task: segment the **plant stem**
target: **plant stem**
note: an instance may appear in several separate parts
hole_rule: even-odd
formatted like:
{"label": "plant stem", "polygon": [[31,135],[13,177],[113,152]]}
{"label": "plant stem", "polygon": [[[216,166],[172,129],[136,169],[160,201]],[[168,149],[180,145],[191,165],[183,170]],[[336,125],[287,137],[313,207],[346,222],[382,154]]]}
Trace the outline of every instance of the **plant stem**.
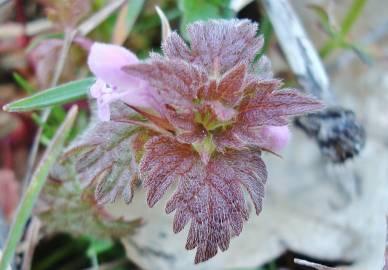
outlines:
{"label": "plant stem", "polygon": [[[65,32],[64,38],[64,42],[60,52],[59,59],[56,66],[53,77],[51,81],[51,87],[56,86],[58,82],[63,69],[66,62],[66,57],[69,51],[72,42],[75,36],[76,31],[67,29]],[[36,158],[39,148],[40,141],[42,136],[44,127],[43,125],[38,128],[37,134],[35,135],[33,143],[27,164],[27,169],[25,177],[23,180],[23,192],[29,183],[31,174],[34,167]],[[42,123],[45,124],[51,112],[51,108],[47,108],[42,112],[41,119]]]}
{"label": "plant stem", "polygon": [[73,106],[70,110],[66,118],[61,126],[58,130],[42,158],[33,175],[31,182],[26,191],[19,205],[17,213],[10,231],[0,263],[0,270],[6,270],[14,255],[18,243],[22,237],[25,226],[32,211],[34,205],[43,187],[49,173],[51,169],[61,152],[62,148],[74,122],[75,121],[78,110],[77,106]]}
{"label": "plant stem", "polygon": [[337,43],[336,39],[330,39],[329,41],[325,43],[321,49],[319,50],[319,54],[322,59],[324,59],[337,47]]}
{"label": "plant stem", "polygon": [[117,1],[112,1],[99,11],[79,25],[76,32],[82,36],[85,36],[91,32],[93,30],[101,23],[105,20],[114,12],[119,8],[125,3],[125,0],[115,0]]}
{"label": "plant stem", "polygon": [[341,27],[337,37],[332,38],[324,44],[319,53],[322,59],[324,59],[337,47],[344,41],[351,28],[361,13],[366,3],[366,0],[354,0],[349,10],[346,15],[341,24]]}
{"label": "plant stem", "polygon": [[341,30],[340,32],[341,36],[344,36],[348,34],[351,28],[361,13],[366,3],[366,0],[354,0],[353,3],[341,24]]}

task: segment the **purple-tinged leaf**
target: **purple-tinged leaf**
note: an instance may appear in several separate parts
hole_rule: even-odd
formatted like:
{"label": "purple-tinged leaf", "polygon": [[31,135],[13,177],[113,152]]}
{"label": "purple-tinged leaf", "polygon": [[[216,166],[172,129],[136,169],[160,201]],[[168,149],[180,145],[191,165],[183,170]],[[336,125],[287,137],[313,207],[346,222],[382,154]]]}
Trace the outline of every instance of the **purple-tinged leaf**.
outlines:
{"label": "purple-tinged leaf", "polygon": [[169,38],[164,42],[162,46],[165,56],[171,59],[181,59],[188,62],[205,67],[208,72],[217,75],[221,75],[240,63],[249,64],[253,59],[256,54],[261,48],[263,44],[262,37],[256,37],[258,25],[247,20],[212,20],[207,22],[202,21],[196,22],[188,26],[188,33],[191,43],[190,49],[180,37],[175,33],[171,34]]}
{"label": "purple-tinged leaf", "polygon": [[277,155],[276,153],[280,151],[288,142],[290,136],[289,131],[287,126],[271,126],[251,127],[241,126],[236,125],[228,131],[214,137],[216,146],[219,151],[223,151],[227,148],[242,150],[246,149],[248,147],[257,147],[264,151],[270,152],[273,154]]}
{"label": "purple-tinged leaf", "polygon": [[180,129],[186,131],[194,131],[197,127],[197,126],[194,121],[194,115],[193,111],[190,111],[186,110],[182,112],[178,113],[174,108],[170,108],[168,105],[166,109],[164,112],[167,119],[172,125],[178,129]]}
{"label": "purple-tinged leaf", "polygon": [[191,52],[189,48],[185,42],[176,32],[172,32],[167,38],[165,42],[162,43],[162,49],[165,56],[172,59],[177,58],[175,59],[187,60],[191,59]]}
{"label": "purple-tinged leaf", "polygon": [[172,138],[159,136],[149,140],[145,146],[145,153],[140,165],[141,176],[148,191],[147,198],[148,203],[151,207],[159,200],[174,181],[178,181],[178,187],[166,206],[166,213],[175,212],[173,229],[175,233],[181,231],[191,219],[191,223],[186,248],[190,249],[197,248],[195,263],[204,261],[214,256],[219,248],[223,251],[228,248],[231,234],[237,235],[241,233],[244,221],[248,220],[248,211],[242,187],[246,189],[252,198],[257,214],[261,212],[264,187],[267,175],[264,163],[260,157],[260,152],[256,150],[247,150],[242,152],[230,151],[213,156],[207,165],[202,163],[199,156],[189,144],[181,144]]}
{"label": "purple-tinged leaf", "polygon": [[216,96],[220,99],[228,104],[233,105],[241,98],[242,94],[242,86],[243,86],[246,73],[246,64],[239,64],[226,73],[225,74],[218,85],[217,90]]}
{"label": "purple-tinged leaf", "polygon": [[159,56],[154,56],[149,63],[136,64],[134,65],[124,67],[124,71],[133,76],[146,80],[158,91],[162,101],[168,104],[177,106],[181,108],[190,108],[192,105],[192,101],[197,98],[198,90],[206,81],[207,79],[205,71],[198,67],[189,64],[181,60],[177,59],[172,60],[163,58]]}
{"label": "purple-tinged leaf", "polygon": [[285,117],[298,115],[309,112],[315,111],[323,108],[323,104],[316,99],[298,94],[297,90],[293,89],[282,89],[284,90],[275,91],[270,93],[262,91],[257,92],[255,97],[247,99],[241,105],[239,109],[239,120],[243,122],[245,125],[250,127],[267,125],[280,126],[288,124]]}
{"label": "purple-tinged leaf", "polygon": [[259,60],[254,63],[250,66],[250,73],[253,74],[263,80],[268,80],[272,78],[273,78],[273,74],[272,67],[271,63],[268,57],[264,55],[262,55]]}
{"label": "purple-tinged leaf", "polygon": [[278,89],[279,89],[282,84],[282,82],[278,79],[269,79],[264,80],[250,74],[248,74],[247,84],[245,85],[244,90],[245,95],[249,96],[250,99],[253,95],[253,97],[257,95],[262,95],[265,93],[270,93]]}
{"label": "purple-tinged leaf", "polygon": [[191,59],[184,59],[195,64],[204,66],[208,72],[212,72],[215,74],[223,74],[238,64],[241,63],[249,64],[253,59],[256,54],[261,48],[263,44],[262,37],[256,37],[258,25],[248,20],[212,20],[206,22],[202,21],[196,22],[188,26],[188,32],[191,42]]}
{"label": "purple-tinged leaf", "polygon": [[[213,134],[213,140],[216,146],[217,151],[224,153],[227,149],[227,148],[234,149],[243,150],[244,148],[246,149],[248,144],[236,136],[234,132],[234,128],[228,128],[227,130]],[[238,128],[245,128],[240,125]]]}
{"label": "purple-tinged leaf", "polygon": [[[128,204],[132,200],[133,193],[131,180],[135,179],[136,168],[134,164],[132,146],[133,141],[132,136],[139,131],[138,127],[125,123],[110,121],[108,122],[97,122],[84,132],[84,133],[68,150],[65,154],[65,158],[71,157],[75,159],[75,164],[76,171],[80,179],[82,186],[96,185],[95,194],[97,201],[101,203],[113,202],[120,194]],[[129,108],[124,105],[119,106],[115,103],[113,110],[113,114],[120,110],[121,116],[131,117],[133,112],[129,110]]]}
{"label": "purple-tinged leaf", "polygon": [[141,178],[144,183],[144,187],[148,189],[147,200],[148,204],[152,207],[164,194],[167,189],[175,180],[179,180],[186,177],[190,174],[190,170],[194,168],[194,164],[198,163],[198,155],[196,155],[189,144],[181,144],[171,138],[165,137],[155,137],[147,142],[145,146],[145,153],[139,167]]}

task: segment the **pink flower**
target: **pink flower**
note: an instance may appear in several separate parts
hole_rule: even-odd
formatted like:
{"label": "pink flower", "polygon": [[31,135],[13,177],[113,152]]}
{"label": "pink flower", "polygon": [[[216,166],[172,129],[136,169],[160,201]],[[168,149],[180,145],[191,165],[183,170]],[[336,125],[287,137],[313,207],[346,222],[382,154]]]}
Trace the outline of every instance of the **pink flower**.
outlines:
{"label": "pink flower", "polygon": [[155,101],[152,93],[152,89],[145,81],[129,75],[122,71],[122,67],[140,63],[135,54],[124,48],[116,45],[105,44],[96,42],[92,45],[88,59],[88,65],[93,74],[97,77],[97,80],[90,90],[91,96],[97,99],[98,116],[102,121],[110,121],[110,103],[120,100],[134,107],[149,108],[155,107]]}
{"label": "pink flower", "polygon": [[290,138],[290,132],[288,126],[284,125],[286,126],[266,126],[260,129],[259,133],[262,138],[263,139],[260,141],[261,147],[276,152],[278,152],[282,150],[287,144]]}

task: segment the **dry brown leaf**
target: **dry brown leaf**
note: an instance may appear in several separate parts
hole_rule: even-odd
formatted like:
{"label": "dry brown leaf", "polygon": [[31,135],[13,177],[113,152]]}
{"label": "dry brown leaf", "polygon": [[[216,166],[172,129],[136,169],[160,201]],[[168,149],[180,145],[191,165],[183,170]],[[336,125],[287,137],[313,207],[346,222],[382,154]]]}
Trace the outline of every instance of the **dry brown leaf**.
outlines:
{"label": "dry brown leaf", "polygon": [[20,198],[19,191],[20,186],[15,177],[14,172],[8,169],[0,169],[0,207],[2,212],[3,210],[4,215],[8,221],[10,221],[15,210],[18,204]]}

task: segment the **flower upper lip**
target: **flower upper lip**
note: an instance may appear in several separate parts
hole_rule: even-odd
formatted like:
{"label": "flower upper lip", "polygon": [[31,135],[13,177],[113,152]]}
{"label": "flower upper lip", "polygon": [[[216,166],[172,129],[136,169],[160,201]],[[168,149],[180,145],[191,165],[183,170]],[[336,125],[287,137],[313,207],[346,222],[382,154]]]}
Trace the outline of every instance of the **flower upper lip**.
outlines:
{"label": "flower upper lip", "polygon": [[91,96],[97,99],[98,113],[99,118],[104,121],[110,120],[110,113],[109,104],[117,100],[121,100],[128,104],[136,107],[158,109],[158,102],[155,100],[154,91],[147,82],[139,78],[127,74],[121,69],[125,66],[132,65],[140,62],[135,54],[121,46],[99,43],[97,42],[92,45],[88,59],[88,65],[93,74],[97,77],[97,81],[90,89]]}

